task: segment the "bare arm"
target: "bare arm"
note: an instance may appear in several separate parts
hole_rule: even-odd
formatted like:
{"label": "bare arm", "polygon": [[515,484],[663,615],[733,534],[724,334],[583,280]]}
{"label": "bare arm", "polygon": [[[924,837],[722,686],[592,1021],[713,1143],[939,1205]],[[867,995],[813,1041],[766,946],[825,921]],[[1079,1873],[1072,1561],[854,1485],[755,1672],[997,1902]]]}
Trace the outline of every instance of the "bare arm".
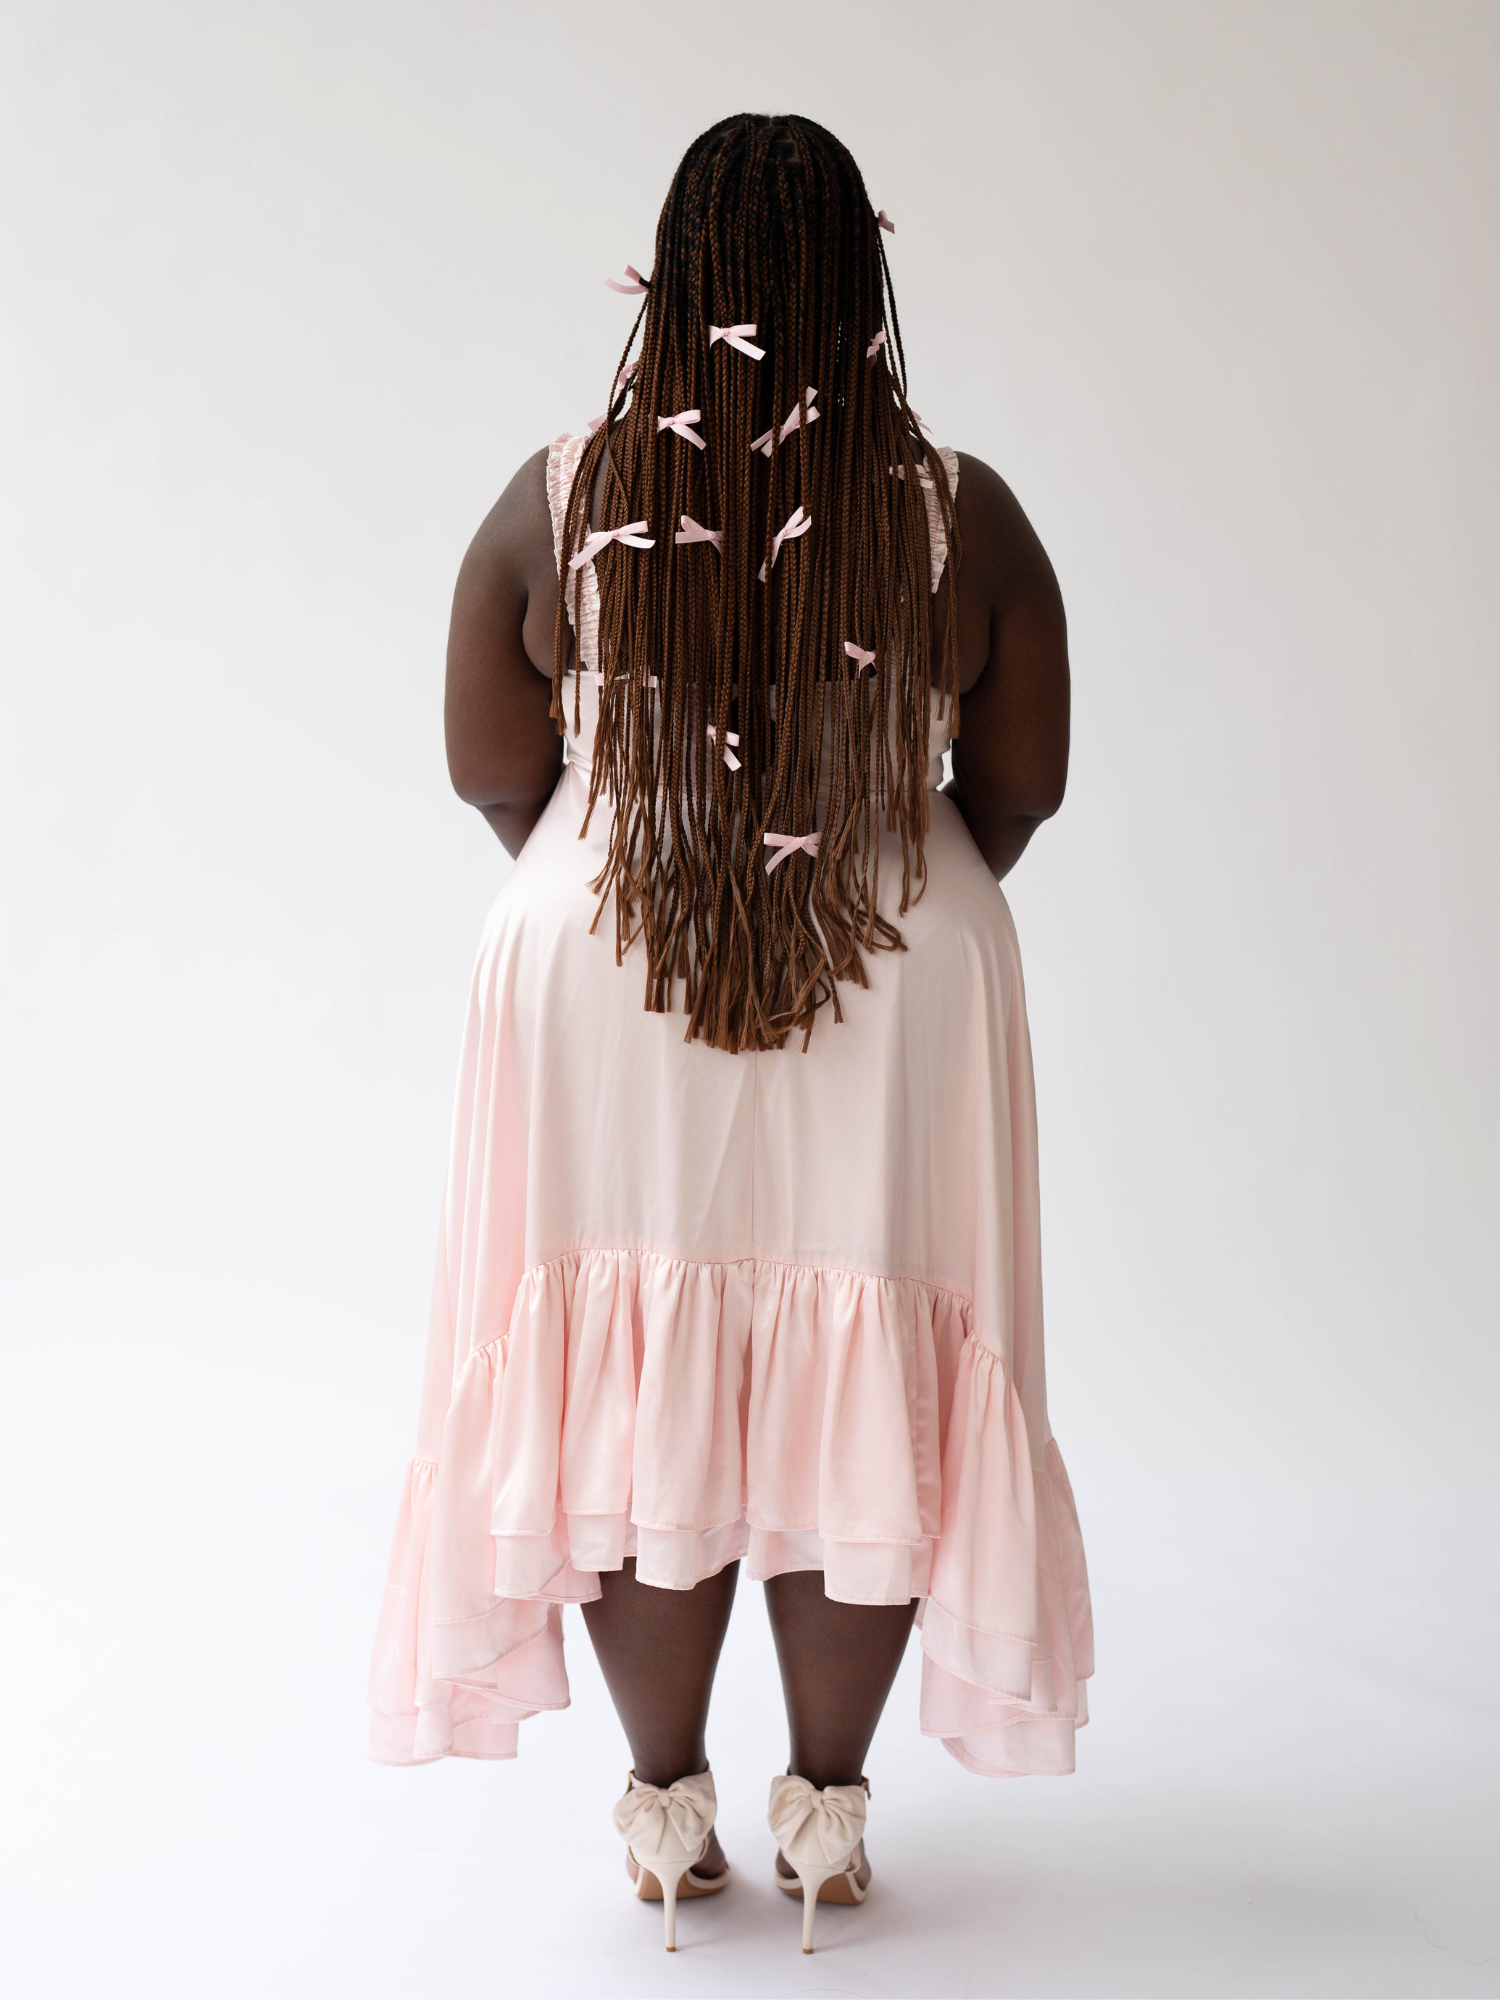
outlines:
{"label": "bare arm", "polygon": [[1044,549],[1010,489],[986,464],[963,456],[957,502],[964,557],[959,577],[960,733],[953,750],[953,777],[943,791],[956,802],[983,857],[998,880],[1004,877],[1020,857],[1039,823],[1057,811],[1064,796],[1068,763],[1070,688],[1065,617],[1058,584]]}
{"label": "bare arm", "polygon": [[552,793],[562,766],[562,742],[548,709],[557,585],[545,480],[545,449],[522,466],[481,526],[463,560],[455,590],[448,645],[444,721],[450,778],[458,795],[478,808],[511,854],[519,853]]}

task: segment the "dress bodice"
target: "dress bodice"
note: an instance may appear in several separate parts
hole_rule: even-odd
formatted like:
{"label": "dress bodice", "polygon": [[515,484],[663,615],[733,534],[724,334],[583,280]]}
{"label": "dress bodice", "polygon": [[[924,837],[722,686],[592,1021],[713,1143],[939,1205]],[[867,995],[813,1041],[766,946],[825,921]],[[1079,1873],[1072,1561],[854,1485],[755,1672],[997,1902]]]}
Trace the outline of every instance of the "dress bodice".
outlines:
{"label": "dress bodice", "polygon": [[[576,616],[573,590],[566,591],[567,614],[575,629],[582,684],[577,688],[574,672],[565,677],[566,742],[568,762],[588,765],[592,759],[599,704],[598,651],[599,594],[596,564],[592,558],[582,565],[581,602]],[[567,500],[589,435],[585,434],[560,436],[549,449],[546,475],[556,554],[560,565]],[[937,789],[943,779],[943,759],[952,742],[949,717],[936,690],[930,695],[930,710],[927,781],[929,789]],[[937,592],[949,550],[941,508],[934,486],[924,482],[922,489],[928,516],[932,592]],[[947,474],[950,494],[956,494],[959,472],[957,454],[949,447],[936,447]],[[577,695],[578,729],[574,730],[575,691]]]}

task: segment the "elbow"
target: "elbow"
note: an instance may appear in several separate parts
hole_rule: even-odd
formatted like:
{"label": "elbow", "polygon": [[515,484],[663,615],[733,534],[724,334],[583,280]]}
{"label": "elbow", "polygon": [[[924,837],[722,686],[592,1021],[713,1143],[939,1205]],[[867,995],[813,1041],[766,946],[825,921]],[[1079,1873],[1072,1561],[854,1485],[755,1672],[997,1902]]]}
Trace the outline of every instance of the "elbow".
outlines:
{"label": "elbow", "polygon": [[497,805],[504,805],[510,802],[508,791],[483,774],[463,767],[455,768],[450,761],[449,776],[453,791],[462,802],[481,811]]}
{"label": "elbow", "polygon": [[448,753],[448,770],[453,791],[465,803],[484,813],[521,811],[541,807],[554,791],[562,766],[561,738],[557,738],[549,756],[527,760],[519,765],[509,760],[498,763],[466,754],[451,744]]}
{"label": "elbow", "polygon": [[1064,801],[1067,783],[1067,772],[1065,766],[1055,774],[1032,787],[1029,802],[1019,809],[1022,814],[1039,822],[1053,817],[1060,809]]}
{"label": "elbow", "polygon": [[500,782],[498,773],[450,742],[447,754],[448,773],[452,789],[460,800],[481,810],[488,806],[506,803],[506,787]]}
{"label": "elbow", "polygon": [[1065,758],[1052,763],[1037,763],[1024,770],[974,768],[976,763],[955,753],[954,770],[956,788],[967,804],[990,820],[1024,821],[1035,825],[1056,815],[1064,802],[1067,780],[1067,766]]}
{"label": "elbow", "polygon": [[1065,742],[1037,748],[1020,769],[1002,770],[998,775],[997,788],[1008,809],[1016,816],[1039,822],[1054,817],[1064,802],[1068,776],[1068,750]]}

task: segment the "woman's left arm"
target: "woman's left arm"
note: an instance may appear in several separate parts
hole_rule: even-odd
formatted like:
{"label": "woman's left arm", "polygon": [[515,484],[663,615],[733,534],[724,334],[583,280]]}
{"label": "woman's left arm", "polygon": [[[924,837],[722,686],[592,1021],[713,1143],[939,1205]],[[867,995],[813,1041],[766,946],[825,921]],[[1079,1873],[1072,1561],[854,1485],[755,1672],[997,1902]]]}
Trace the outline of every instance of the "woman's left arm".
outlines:
{"label": "woman's left arm", "polygon": [[479,529],[464,558],[455,590],[448,643],[444,719],[448,766],[455,792],[482,813],[510,854],[518,854],[551,797],[562,767],[562,739],[550,714],[552,649],[558,590],[545,481],[547,453],[545,449],[523,464]]}
{"label": "woman's left arm", "polygon": [[[1015,865],[1035,831],[1062,803],[1068,769],[1070,690],[1066,620],[1056,578],[1042,545],[1008,486],[983,462],[964,456],[957,500],[964,559],[958,576],[961,702],[960,732],[953,744],[953,778],[942,789],[957,805],[992,874],[999,880]],[[965,660],[984,663],[971,682],[963,671]]]}

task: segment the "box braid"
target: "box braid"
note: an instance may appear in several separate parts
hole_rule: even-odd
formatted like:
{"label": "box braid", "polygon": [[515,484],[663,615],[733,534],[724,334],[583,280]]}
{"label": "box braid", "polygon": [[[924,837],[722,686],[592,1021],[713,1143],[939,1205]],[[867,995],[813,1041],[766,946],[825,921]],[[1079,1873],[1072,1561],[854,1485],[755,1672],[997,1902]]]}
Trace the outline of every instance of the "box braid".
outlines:
{"label": "box braid", "polygon": [[[648,293],[616,371],[643,328],[639,364],[585,449],[568,500],[559,575],[579,617],[583,573],[567,566],[586,535],[600,460],[606,465],[598,528],[646,519],[650,551],[610,544],[598,554],[600,706],[588,814],[606,793],[614,816],[595,925],[613,893],[618,961],[639,936],[645,948],[647,1009],[669,1012],[682,980],[689,1038],[729,1052],[781,1048],[794,1028],[807,1044],[819,1006],[841,1018],[838,981],[866,983],[865,952],[904,948],[899,929],[878,911],[880,830],[900,831],[902,915],[925,882],[929,690],[937,684],[957,731],[954,592],[937,675],[932,674],[928,519],[918,472],[933,480],[954,564],[959,554],[952,498],[939,455],[926,449],[906,399],[904,354],[881,231],[852,155],[812,120],[745,114],[719,122],[687,149],[661,211]],[[559,602],[551,712],[565,729],[563,677],[571,654],[565,603]],[[769,874],[763,833],[806,835],[818,827],[817,852],[794,851]],[[708,331],[749,322],[766,358],[755,361]],[[696,449],[656,419],[697,408],[706,449]],[[800,503],[813,525],[771,560],[773,537]],[[674,543],[682,515],[722,532],[722,545]],[[853,666],[844,641],[875,651],[873,674]],[[774,424],[769,459],[750,442]],[[794,408],[802,420],[782,443],[779,428]],[[737,771],[722,753],[737,734]]]}

